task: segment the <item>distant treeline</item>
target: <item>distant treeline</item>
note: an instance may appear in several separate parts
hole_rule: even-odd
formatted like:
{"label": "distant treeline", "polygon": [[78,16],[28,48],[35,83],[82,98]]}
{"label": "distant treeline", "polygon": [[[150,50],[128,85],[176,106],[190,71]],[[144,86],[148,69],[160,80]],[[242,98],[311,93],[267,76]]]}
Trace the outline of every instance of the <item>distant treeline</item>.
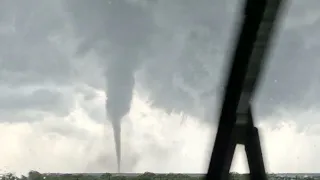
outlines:
{"label": "distant treeline", "polygon": [[[175,174],[171,173],[167,174],[157,174],[148,172],[135,176],[127,176],[113,175],[109,173],[105,173],[100,175],[80,174],[42,174],[36,171],[30,171],[27,176],[18,177],[11,173],[6,174],[2,175],[0,180],[197,180],[204,179],[204,177],[192,177],[186,174]],[[300,179],[309,180],[315,180],[319,178],[309,177],[280,177],[274,174],[268,175],[268,179],[273,180],[290,180],[294,179],[296,180]],[[249,179],[247,174],[230,173],[230,180],[245,180]]]}

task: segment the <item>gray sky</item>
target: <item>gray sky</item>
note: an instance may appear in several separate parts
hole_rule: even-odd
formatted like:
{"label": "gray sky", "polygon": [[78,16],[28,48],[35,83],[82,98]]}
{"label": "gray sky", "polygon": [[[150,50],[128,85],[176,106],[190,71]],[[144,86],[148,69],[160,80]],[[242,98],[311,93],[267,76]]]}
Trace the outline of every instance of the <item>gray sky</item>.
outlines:
{"label": "gray sky", "polygon": [[[32,169],[49,172],[99,172],[116,170],[112,131],[105,110],[105,91],[111,105],[107,108],[117,114],[128,114],[122,119],[123,133],[123,170],[129,172],[205,172],[212,142],[212,133],[215,133],[220,96],[227,65],[232,52],[234,33],[238,28],[238,19],[241,2],[233,0],[120,0],[91,0],[62,0],[52,1],[30,0],[26,1],[8,0],[0,0],[0,143],[5,144],[0,150],[0,167],[2,171],[26,172]],[[255,102],[255,114],[260,127],[267,166],[268,170],[274,172],[318,172],[320,157],[317,152],[320,148],[317,144],[320,140],[319,133],[319,99],[320,81],[318,44],[320,25],[320,14],[317,10],[320,2],[315,0],[303,1],[295,0],[290,2],[283,15]],[[242,173],[245,169],[243,156],[237,156],[234,168]]]}

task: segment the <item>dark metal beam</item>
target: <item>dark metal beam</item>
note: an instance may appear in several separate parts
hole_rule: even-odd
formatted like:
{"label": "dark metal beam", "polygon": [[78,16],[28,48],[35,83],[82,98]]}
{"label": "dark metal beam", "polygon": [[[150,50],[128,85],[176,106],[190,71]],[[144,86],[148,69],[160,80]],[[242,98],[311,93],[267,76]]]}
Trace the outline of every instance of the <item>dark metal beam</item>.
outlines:
{"label": "dark metal beam", "polygon": [[263,70],[265,60],[268,53],[269,47],[271,43],[271,39],[276,26],[276,21],[280,11],[283,0],[268,0],[267,5],[264,12],[262,21],[260,24],[259,29],[257,33],[256,40],[252,52],[244,83],[240,100],[238,107],[238,112],[243,113],[248,111],[249,104],[255,93],[256,88],[256,84],[258,83],[260,75]]}
{"label": "dark metal beam", "polygon": [[233,132],[237,119],[237,113],[247,113],[249,110],[250,102],[260,70],[260,67],[263,62],[265,53],[268,46],[274,23],[282,0],[247,0],[245,6],[243,13],[242,26],[237,45],[232,59],[231,70],[228,80],[221,112],[218,129],[206,179],[211,179],[220,180],[228,178],[224,174],[225,170],[229,168],[230,170],[230,154],[233,156],[232,148]]}

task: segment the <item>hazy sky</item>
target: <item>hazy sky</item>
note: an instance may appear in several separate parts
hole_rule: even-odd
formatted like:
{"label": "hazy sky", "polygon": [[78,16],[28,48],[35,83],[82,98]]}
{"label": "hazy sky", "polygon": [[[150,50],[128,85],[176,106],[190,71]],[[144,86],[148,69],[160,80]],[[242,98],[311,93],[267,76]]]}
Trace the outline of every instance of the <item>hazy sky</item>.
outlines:
{"label": "hazy sky", "polygon": [[[235,35],[239,22],[241,1],[230,0],[70,0],[43,1],[39,0],[20,1],[16,0],[0,0],[0,145],[0,170],[22,173],[32,170],[43,172],[114,172],[116,168],[115,152],[110,122],[106,117],[105,102],[106,98],[113,104],[107,108],[117,114],[127,114],[122,121],[122,170],[126,172],[205,172],[216,127],[220,98]],[[320,36],[320,14],[317,10],[320,4],[318,0],[301,1],[293,0],[287,5],[271,50],[255,103],[255,114],[261,133],[267,170],[271,172],[319,172],[320,162],[320,138],[319,107],[320,75],[319,68]],[[237,155],[233,169],[243,173],[246,169],[243,156]]]}

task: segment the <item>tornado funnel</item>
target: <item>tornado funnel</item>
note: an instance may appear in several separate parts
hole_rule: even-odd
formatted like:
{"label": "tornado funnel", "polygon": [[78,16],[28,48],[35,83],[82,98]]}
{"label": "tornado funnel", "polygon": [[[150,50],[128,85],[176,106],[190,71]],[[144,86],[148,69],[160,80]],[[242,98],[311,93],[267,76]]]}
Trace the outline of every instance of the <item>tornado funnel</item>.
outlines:
{"label": "tornado funnel", "polygon": [[114,137],[115,147],[116,151],[117,161],[117,172],[120,173],[121,167],[121,127],[120,120],[115,120],[112,122]]}

